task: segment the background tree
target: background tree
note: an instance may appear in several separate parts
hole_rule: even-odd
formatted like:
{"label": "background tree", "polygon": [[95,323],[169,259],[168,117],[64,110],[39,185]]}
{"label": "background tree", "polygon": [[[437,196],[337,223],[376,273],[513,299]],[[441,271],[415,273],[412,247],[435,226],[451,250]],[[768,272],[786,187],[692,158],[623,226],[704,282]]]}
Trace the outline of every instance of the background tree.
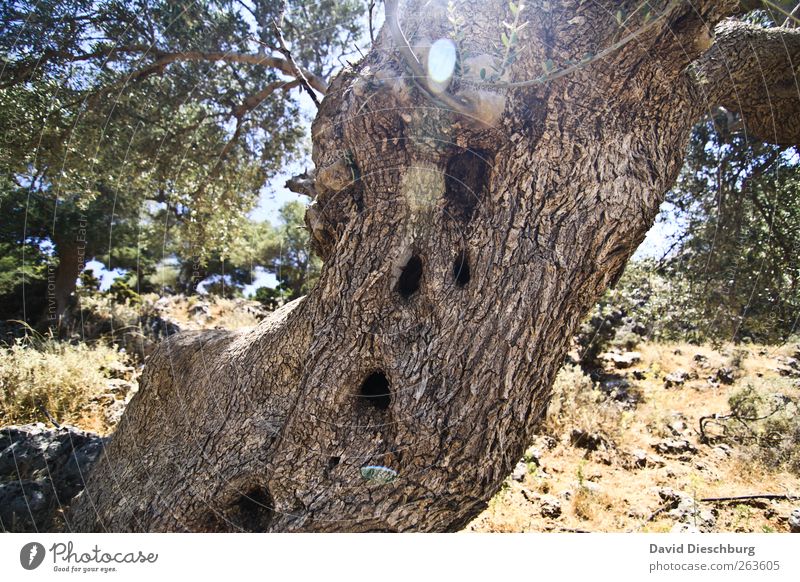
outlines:
{"label": "background tree", "polygon": [[658,268],[685,287],[687,296],[681,301],[698,309],[696,323],[702,336],[735,341],[747,338],[763,342],[780,342],[796,331],[800,304],[798,251],[800,243],[800,158],[795,148],[765,144],[747,134],[739,120],[729,112],[723,111],[707,122],[697,126],[693,132],[684,168],[676,186],[667,197],[687,225],[675,243],[675,253]]}
{"label": "background tree", "polygon": [[305,205],[297,200],[284,205],[279,212],[279,224],[276,228],[269,223],[259,225],[257,234],[258,264],[264,265],[265,270],[276,277],[278,284],[274,289],[262,288],[256,298],[269,306],[275,306],[296,299],[309,292],[319,275],[321,264],[319,257],[314,254],[311,248],[310,237],[304,221]]}
{"label": "background tree", "polygon": [[[169,228],[179,229],[191,261],[225,255],[265,181],[300,149],[303,123],[296,100],[289,98],[289,91],[324,92],[327,76],[338,63],[336,56],[352,49],[361,7],[356,1],[326,2],[310,8],[302,2],[284,4],[274,0],[185,2],[131,1],[5,2],[0,9],[0,59],[0,131],[5,137],[0,162],[3,178],[0,208],[17,222],[4,231],[13,245],[29,239],[52,242],[57,258],[56,295],[58,314],[63,313],[84,260],[99,258],[110,268],[149,264],[155,264]],[[144,241],[140,228],[144,215],[154,212],[164,218],[159,239]],[[277,24],[295,44],[291,52]]]}

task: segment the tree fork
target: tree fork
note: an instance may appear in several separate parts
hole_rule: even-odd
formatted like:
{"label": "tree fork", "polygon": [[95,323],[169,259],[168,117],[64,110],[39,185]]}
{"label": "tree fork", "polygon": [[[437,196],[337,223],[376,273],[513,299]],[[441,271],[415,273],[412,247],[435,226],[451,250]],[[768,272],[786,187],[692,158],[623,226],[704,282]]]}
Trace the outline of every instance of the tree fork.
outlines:
{"label": "tree fork", "polygon": [[[677,176],[689,130],[709,106],[687,67],[709,49],[708,32],[724,17],[741,11],[738,2],[650,3],[666,11],[660,21],[617,50],[552,82],[513,88],[511,83],[541,76],[544,62],[560,66],[617,41],[623,34],[610,6],[569,0],[551,3],[550,11],[531,11],[519,36],[520,54],[501,85],[491,86],[478,73],[500,40],[499,19],[512,20],[505,0],[472,0],[457,4],[466,16],[460,49],[463,74],[446,88],[448,98],[435,103],[418,85],[385,26],[365,59],[332,81],[312,127],[315,199],[305,216],[317,250],[326,260],[319,282],[309,295],[284,306],[253,330],[179,334],[164,341],[148,363],[138,392],[66,522],[74,530],[154,531],[447,531],[461,528],[485,506],[528,445],[546,410],[550,388],[572,335],[585,313],[619,273],[654,221],[662,198]],[[401,4],[399,25],[421,64],[431,43],[452,33],[445,2]],[[451,100],[470,103],[472,117],[441,105]]]}

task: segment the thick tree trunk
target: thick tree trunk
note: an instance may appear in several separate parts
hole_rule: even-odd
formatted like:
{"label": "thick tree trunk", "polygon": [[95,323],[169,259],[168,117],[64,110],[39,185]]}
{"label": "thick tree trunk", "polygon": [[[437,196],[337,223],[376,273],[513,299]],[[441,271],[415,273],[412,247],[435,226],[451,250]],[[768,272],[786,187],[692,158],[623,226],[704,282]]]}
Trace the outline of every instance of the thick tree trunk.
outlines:
{"label": "thick tree trunk", "polygon": [[[58,266],[56,270],[52,287],[48,284],[48,294],[52,292],[56,307],[55,317],[49,319],[50,324],[54,323],[59,327],[67,323],[64,318],[68,316],[68,309],[77,285],[77,280],[84,266],[83,258],[80,247],[76,242],[70,241],[57,240],[55,246],[58,259]],[[50,304],[50,297],[47,302]]]}
{"label": "thick tree trunk", "polygon": [[[182,334],[167,339],[148,362],[142,384],[69,519],[69,526],[78,530],[271,531],[440,531],[459,529],[485,506],[528,444],[545,411],[551,385],[576,326],[604,289],[616,278],[654,220],[664,193],[677,175],[689,130],[706,106],[685,67],[708,47],[699,41],[706,27],[738,8],[735,2],[660,3],[663,14],[624,46],[552,82],[520,87],[481,87],[477,71],[501,38],[500,19],[513,20],[505,0],[456,3],[465,18],[461,65],[465,75],[441,95],[408,79],[409,63],[386,28],[365,60],[333,81],[313,127],[316,199],[306,217],[316,245],[326,260],[319,283],[308,296],[285,306],[253,331]],[[524,49],[502,82],[535,79],[542,71],[612,45],[622,36],[611,3],[565,1],[530,10],[518,44]],[[401,9],[401,27],[423,65],[426,43],[451,33],[444,2],[410,2]]]}

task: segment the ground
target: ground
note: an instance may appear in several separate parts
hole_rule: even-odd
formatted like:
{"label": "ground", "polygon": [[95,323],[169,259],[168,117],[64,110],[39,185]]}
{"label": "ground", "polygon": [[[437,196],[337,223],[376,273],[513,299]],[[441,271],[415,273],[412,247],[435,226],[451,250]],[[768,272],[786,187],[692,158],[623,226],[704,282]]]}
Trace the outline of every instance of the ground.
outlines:
{"label": "ground", "polygon": [[[782,532],[800,528],[800,419],[796,410],[800,397],[800,348],[792,343],[782,346],[641,343],[632,350],[606,352],[588,374],[579,366],[581,353],[573,352],[556,381],[547,419],[528,451],[485,510],[465,530],[480,532],[562,531],[613,532],[715,531],[720,532]],[[90,319],[98,329],[134,329],[134,334],[114,335],[114,346],[103,342],[70,344],[50,340],[7,348],[0,363],[0,383],[17,389],[5,390],[0,424],[49,423],[45,410],[57,421],[102,434],[110,434],[137,387],[143,358],[162,335],[182,330],[253,325],[267,312],[253,301],[178,297],[144,299],[144,304],[106,313],[95,305]],[[707,501],[710,497],[732,497],[759,494],[785,495],[790,499],[766,499]],[[55,397],[66,381],[74,387],[68,399]],[[149,328],[156,335],[143,340],[141,336]],[[726,418],[738,401],[736,418]],[[30,368],[21,376],[20,361]]]}
{"label": "ground", "polygon": [[[467,529],[478,532],[558,531],[663,532],[682,529],[723,532],[756,532],[789,531],[789,516],[800,504],[799,499],[705,502],[701,499],[767,493],[800,495],[800,477],[784,469],[771,467],[754,457],[754,449],[719,442],[703,444],[698,426],[701,417],[729,411],[729,397],[749,385],[768,393],[778,393],[798,398],[798,382],[783,363],[796,352],[797,347],[731,346],[695,346],[684,344],[644,344],[636,348],[642,359],[632,367],[614,372],[630,384],[623,395],[600,394],[596,401],[567,401],[575,406],[567,411],[551,410],[551,417],[528,453],[518,471]],[[732,384],[707,380],[719,369],[733,370]],[[684,370],[689,378],[668,388],[665,378],[677,370]],[[575,389],[577,370],[573,368],[558,381]],[[592,381],[578,377],[578,383]]]}

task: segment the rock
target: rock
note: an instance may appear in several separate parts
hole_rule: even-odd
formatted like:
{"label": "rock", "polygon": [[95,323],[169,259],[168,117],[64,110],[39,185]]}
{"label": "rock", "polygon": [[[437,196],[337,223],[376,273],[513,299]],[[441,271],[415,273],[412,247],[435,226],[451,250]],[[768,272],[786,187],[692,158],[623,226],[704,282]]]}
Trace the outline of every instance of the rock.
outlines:
{"label": "rock", "polygon": [[[668,515],[677,521],[676,525],[682,525],[695,528],[695,532],[700,531],[708,531],[712,530],[716,523],[717,515],[715,510],[704,509],[695,501],[693,497],[682,492],[678,492],[670,488],[659,488],[658,494],[668,507]],[[681,529],[681,533],[689,533],[686,531]]]}
{"label": "rock", "polygon": [[83,479],[102,451],[107,439],[91,433],[67,426],[57,429],[49,429],[40,423],[31,425],[0,427],[0,529],[19,532],[32,531],[52,531],[57,508],[67,506],[84,487]]}
{"label": "rock", "polygon": [[123,399],[133,392],[135,392],[138,387],[136,383],[121,379],[112,379],[107,380],[106,384],[111,394],[115,396]]}
{"label": "rock", "polygon": [[603,489],[600,485],[596,483],[591,481],[584,480],[578,485],[582,490],[588,491],[592,493],[598,493]]}
{"label": "rock", "polygon": [[789,517],[788,522],[790,529],[791,533],[800,533],[800,508],[795,508],[792,512]]}
{"label": "rock", "polygon": [[641,353],[633,351],[632,352],[620,353],[611,352],[603,354],[602,358],[613,363],[614,367],[618,369],[626,369],[640,362],[642,358]]}
{"label": "rock", "polygon": [[674,524],[669,533],[676,534],[692,534],[701,533],[701,530],[694,526],[686,523],[679,522]]}
{"label": "rock", "polygon": [[631,451],[631,455],[633,462],[633,466],[637,468],[645,468],[647,465],[647,453],[642,449],[635,449]]}
{"label": "rock", "polygon": [[142,326],[149,331],[150,337],[155,340],[160,340],[180,332],[180,327],[174,322],[156,315],[156,316],[145,317],[141,323]]}
{"label": "rock", "polygon": [[540,495],[540,501],[541,507],[540,512],[543,517],[554,519],[560,517],[562,510],[560,501],[555,496],[549,495]]}
{"label": "rock", "polygon": [[689,428],[687,423],[683,420],[678,420],[671,422],[668,426],[673,435],[678,436],[682,436]]}
{"label": "rock", "polygon": [[542,453],[541,449],[535,446],[530,446],[525,452],[523,456],[523,460],[527,463],[532,463],[538,466],[542,463],[541,462]]}
{"label": "rock", "polygon": [[632,387],[630,382],[624,378],[612,377],[601,381],[600,386],[601,390],[614,400],[622,404],[627,409],[632,409],[636,407],[641,400],[641,394],[635,390],[631,390]]}
{"label": "rock", "polygon": [[800,376],[800,372],[788,366],[780,365],[775,368],[779,375],[786,377],[791,377]]}
{"label": "rock", "polygon": [[684,454],[697,454],[697,449],[687,439],[665,439],[652,446],[656,451],[661,454],[679,455]]}
{"label": "rock", "polygon": [[120,420],[126,408],[127,404],[124,400],[114,400],[113,402],[105,406],[103,413],[106,423],[111,426],[115,426]]}
{"label": "rock", "polygon": [[694,355],[693,360],[699,364],[704,363],[708,361],[708,358],[704,355],[700,353],[698,353]]}
{"label": "rock", "polygon": [[116,380],[129,381],[133,379],[136,374],[136,369],[132,366],[128,366],[117,360],[113,360],[103,365],[101,369],[106,372],[111,379]]}
{"label": "rock", "polygon": [[677,370],[665,376],[665,388],[669,388],[683,385],[689,377],[689,375],[686,371],[682,370]]}
{"label": "rock", "polygon": [[664,459],[657,455],[649,455],[644,449],[634,449],[630,454],[627,464],[629,468],[639,469],[646,468],[659,468],[665,466],[666,463]]}
{"label": "rock", "polygon": [[721,367],[716,372],[716,380],[723,384],[729,385],[734,383],[735,379],[735,371],[728,367]]}
{"label": "rock", "polygon": [[515,467],[511,475],[512,479],[518,482],[523,482],[528,472],[528,465],[523,461],[519,461]]}
{"label": "rock", "polygon": [[534,442],[534,446],[536,446],[542,449],[553,450],[558,446],[558,440],[550,435],[542,435],[538,436]]}
{"label": "rock", "polygon": [[715,446],[712,450],[717,457],[724,458],[729,458],[732,454],[732,449],[729,445],[725,444],[720,444]]}
{"label": "rock", "polygon": [[189,316],[200,319],[207,319],[211,317],[211,313],[210,306],[206,303],[200,302],[190,307],[188,310]]}
{"label": "rock", "polygon": [[590,433],[587,431],[580,429],[572,429],[570,436],[570,444],[576,447],[592,451],[598,450],[602,447],[607,449],[607,440],[601,435],[597,433]]}
{"label": "rock", "polygon": [[[541,516],[548,518],[557,518],[562,514],[561,502],[557,497],[547,494],[537,494],[527,489],[523,488],[522,493],[526,500],[533,504],[539,505]],[[569,499],[568,495],[565,499]]]}

